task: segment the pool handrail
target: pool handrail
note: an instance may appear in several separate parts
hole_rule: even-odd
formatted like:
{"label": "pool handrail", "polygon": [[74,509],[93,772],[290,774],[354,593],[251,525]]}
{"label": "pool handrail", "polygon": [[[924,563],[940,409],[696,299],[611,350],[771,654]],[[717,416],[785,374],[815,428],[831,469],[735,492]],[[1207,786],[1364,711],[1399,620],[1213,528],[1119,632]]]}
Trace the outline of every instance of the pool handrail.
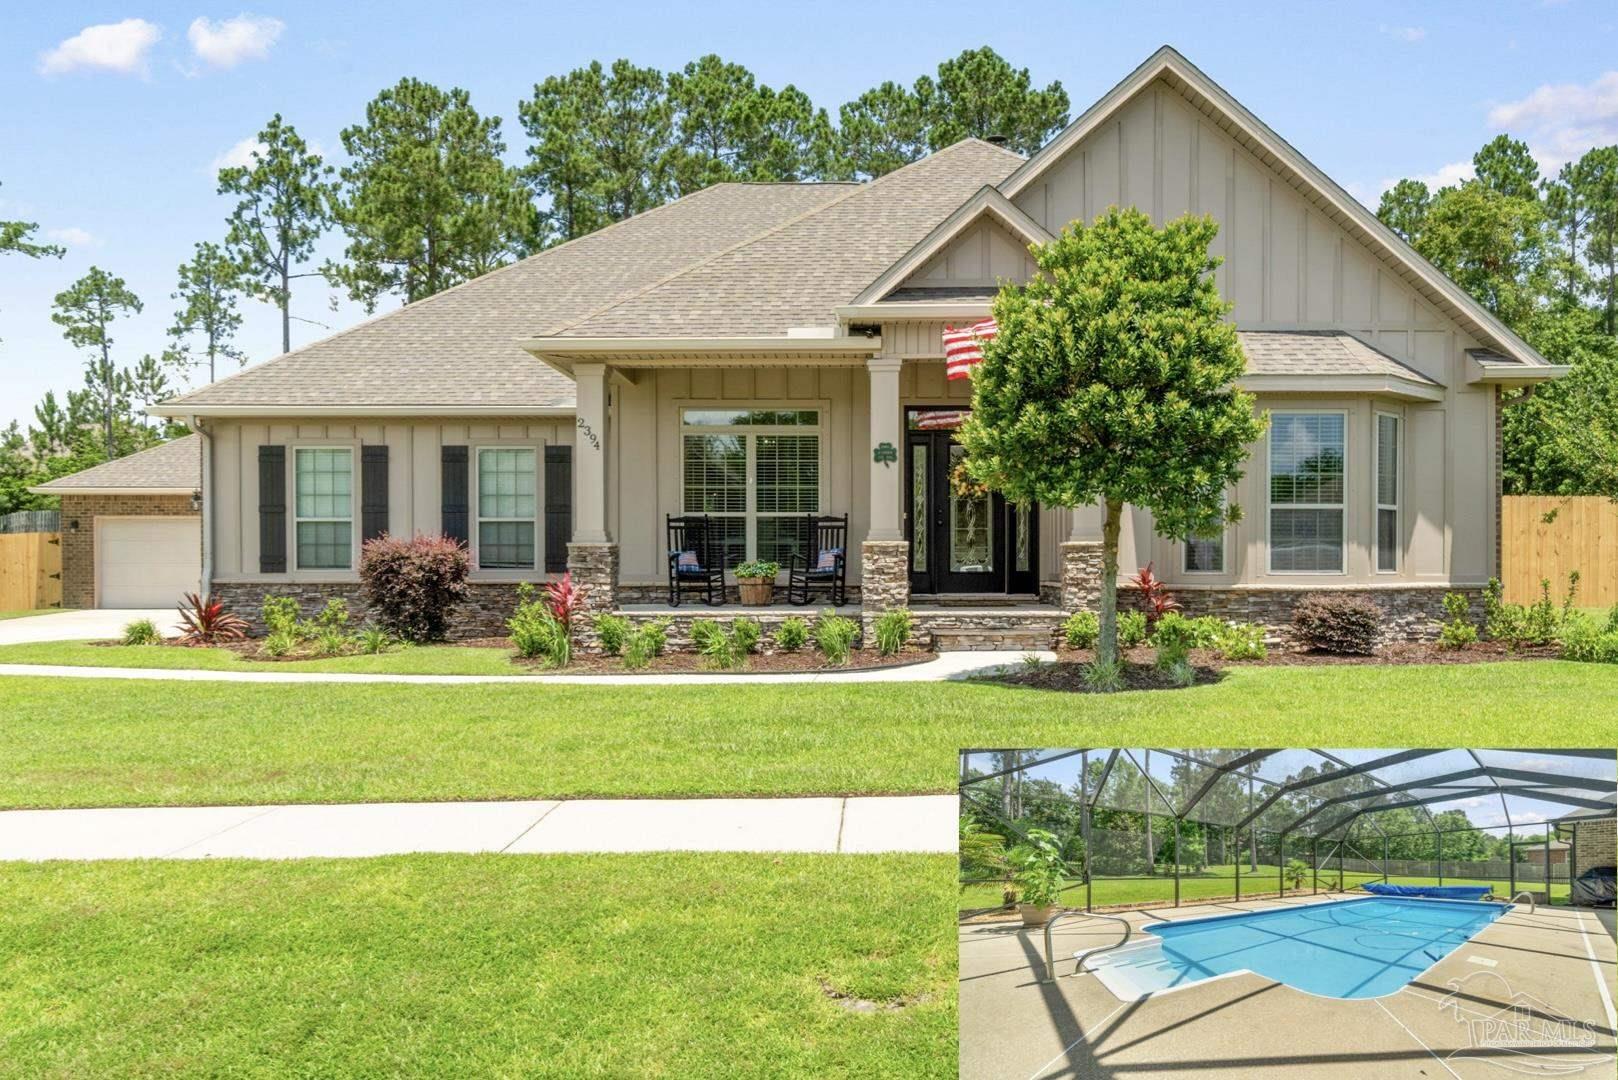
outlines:
{"label": "pool handrail", "polygon": [[1527,897],[1530,909],[1529,913],[1534,914],[1536,910],[1536,905],[1533,894],[1527,890],[1521,890],[1513,896],[1511,902],[1514,906],[1520,897]]}
{"label": "pool handrail", "polygon": [[1044,927],[1044,946],[1045,974],[1041,982],[1050,983],[1055,981],[1056,975],[1053,940],[1054,925],[1065,917],[1080,916],[1105,919],[1117,922],[1124,926],[1124,936],[1118,943],[1086,951],[1079,955],[1074,974],[1082,973],[1085,961],[1093,955],[1118,949],[1129,942],[1132,932],[1132,925],[1127,920],[1116,915],[1088,912],[1076,909],[1068,909],[1057,913],[1047,920]]}

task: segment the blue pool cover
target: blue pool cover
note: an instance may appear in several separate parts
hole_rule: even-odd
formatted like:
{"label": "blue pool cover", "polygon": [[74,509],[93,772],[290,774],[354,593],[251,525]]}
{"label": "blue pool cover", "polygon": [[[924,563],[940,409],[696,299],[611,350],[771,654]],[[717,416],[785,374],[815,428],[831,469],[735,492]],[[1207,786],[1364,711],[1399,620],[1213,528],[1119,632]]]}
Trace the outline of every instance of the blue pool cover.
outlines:
{"label": "blue pool cover", "polygon": [[1468,900],[1480,900],[1491,892],[1492,888],[1488,886],[1421,886],[1375,883],[1368,883],[1361,886],[1364,890],[1378,895],[1412,897],[1421,897]]}
{"label": "blue pool cover", "polygon": [[1158,940],[1097,956],[1090,966],[1114,995],[1126,1000],[1245,969],[1312,994],[1347,999],[1376,997],[1396,992],[1505,912],[1505,904],[1368,897],[1354,900],[1311,904],[1219,917],[1152,924],[1146,930]]}

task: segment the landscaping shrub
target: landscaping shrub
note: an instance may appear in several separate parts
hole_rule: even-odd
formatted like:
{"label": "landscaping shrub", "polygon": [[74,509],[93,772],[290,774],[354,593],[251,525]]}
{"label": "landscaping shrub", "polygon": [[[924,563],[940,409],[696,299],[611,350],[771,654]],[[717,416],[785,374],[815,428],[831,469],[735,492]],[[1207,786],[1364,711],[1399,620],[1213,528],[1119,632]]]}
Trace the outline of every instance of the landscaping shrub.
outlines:
{"label": "landscaping shrub", "polygon": [[1450,592],[1445,594],[1443,602],[1446,618],[1440,629],[1439,643],[1441,647],[1451,649],[1462,649],[1478,640],[1478,632],[1470,617],[1470,602],[1463,593]]}
{"label": "landscaping shrub", "polygon": [[346,633],[350,617],[347,602],[340,598],[330,598],[316,617],[314,621],[317,630],[335,631],[341,633]]}
{"label": "landscaping shrub", "polygon": [[1117,634],[1119,648],[1130,648],[1143,644],[1147,636],[1147,618],[1144,612],[1137,611],[1119,611],[1117,617]]}
{"label": "landscaping shrub", "polygon": [[266,655],[277,658],[287,655],[297,645],[297,639],[291,631],[282,629],[269,634],[264,640],[262,650]]}
{"label": "landscaping shrub", "polygon": [[1189,687],[1195,683],[1195,670],[1188,658],[1181,656],[1172,660],[1165,669],[1173,685],[1177,687]]}
{"label": "landscaping shrub", "polygon": [[627,618],[608,614],[597,614],[593,620],[593,625],[603,650],[607,655],[620,656],[631,630],[630,622]]}
{"label": "landscaping shrub", "polygon": [[639,670],[648,666],[652,658],[662,655],[666,646],[668,629],[672,621],[665,617],[643,623],[631,631],[625,640],[623,652],[624,667],[629,670]]}
{"label": "landscaping shrub", "polygon": [[814,641],[828,664],[840,666],[848,662],[853,643],[859,632],[858,624],[849,619],[835,614],[832,610],[828,609],[821,614],[814,627]]}
{"label": "landscaping shrub", "polygon": [[322,626],[317,631],[315,637],[317,655],[325,657],[341,655],[345,650],[349,642],[348,636],[341,630],[333,626]]}
{"label": "landscaping shrub", "polygon": [[354,636],[354,642],[363,654],[377,655],[387,652],[393,643],[391,636],[383,629],[379,627],[366,627]]}
{"label": "landscaping shrub", "polygon": [[1591,663],[1618,663],[1618,628],[1613,627],[1618,620],[1610,617],[1605,627],[1591,616],[1578,612],[1572,612],[1564,621],[1561,633],[1562,648],[1560,654],[1562,659]]}
{"label": "landscaping shrub", "polygon": [[549,666],[557,668],[565,667],[571,660],[571,638],[568,629],[552,611],[548,602],[536,599],[534,587],[525,581],[517,587],[518,604],[507,624],[514,647],[524,658],[542,658]]}
{"label": "landscaping shrub", "polygon": [[182,632],[179,639],[186,645],[209,645],[243,640],[247,635],[248,624],[240,617],[226,610],[222,603],[211,599],[205,599],[195,593],[187,593],[179,610]]}
{"label": "landscaping shrub", "polygon": [[1539,597],[1531,606],[1508,603],[1503,600],[1503,590],[1498,579],[1492,579],[1485,590],[1485,629],[1491,639],[1503,642],[1511,651],[1526,645],[1538,646],[1552,644],[1560,639],[1564,625],[1574,613],[1573,609],[1579,578],[1577,570],[1569,576],[1569,585],[1560,611],[1550,597],[1550,580],[1542,578]]}
{"label": "landscaping shrub", "polygon": [[744,658],[748,654],[754,651],[762,638],[763,632],[761,623],[753,618],[737,618],[731,625],[731,638],[738,655]]}
{"label": "landscaping shrub", "polygon": [[1067,646],[1074,649],[1093,649],[1099,638],[1099,616],[1094,612],[1081,610],[1074,613],[1063,623],[1063,634]]}
{"label": "landscaping shrub", "polygon": [[875,620],[874,632],[880,656],[897,655],[909,640],[913,622],[913,615],[908,609],[899,608],[885,612]]}
{"label": "landscaping shrub", "polygon": [[1209,616],[1191,618],[1171,610],[1159,618],[1154,626],[1151,638],[1152,644],[1160,649],[1166,646],[1179,648],[1183,650],[1212,648],[1224,625],[1219,619]]}
{"label": "landscaping shrub", "polygon": [[1168,613],[1179,609],[1181,605],[1174,598],[1163,581],[1155,576],[1152,561],[1145,565],[1129,581],[1139,592],[1141,605],[1153,621],[1159,619]]}
{"label": "landscaping shrub", "polygon": [[1124,689],[1123,666],[1120,661],[1106,661],[1096,660],[1084,666],[1082,673],[1083,681],[1090,690],[1098,692],[1115,692]]}
{"label": "landscaping shrub", "polygon": [[300,611],[297,601],[293,597],[267,594],[261,608],[262,617],[269,635],[284,634],[295,638],[299,636],[300,621]]}
{"label": "landscaping shrub", "polygon": [[370,618],[394,636],[410,642],[440,641],[445,638],[451,615],[467,594],[468,554],[462,543],[442,536],[416,536],[406,540],[385,535],[368,541],[362,547],[360,574]]}
{"label": "landscaping shrub", "polygon": [[1614,604],[1609,610],[1605,630],[1611,633],[1618,633],[1618,604]]}
{"label": "landscaping shrub", "polygon": [[142,619],[130,622],[123,628],[122,639],[122,644],[129,646],[158,644],[161,639],[155,624],[150,619]]}
{"label": "landscaping shrub", "polygon": [[583,608],[585,597],[588,591],[587,587],[575,584],[571,576],[571,571],[566,571],[562,578],[548,582],[545,588],[547,606],[551,613],[570,634],[574,618]]}
{"label": "landscaping shrub", "polygon": [[747,656],[756,646],[762,635],[762,628],[756,620],[741,618],[733,621],[728,629],[722,624],[712,619],[697,619],[692,624],[692,639],[707,665],[719,669],[727,669],[745,666]]}
{"label": "landscaping shrub", "polygon": [[1267,647],[1265,643],[1266,628],[1258,624],[1231,621],[1223,625],[1216,636],[1213,646],[1221,658],[1229,660],[1263,660],[1267,655]]}
{"label": "landscaping shrub", "polygon": [[1379,606],[1366,597],[1329,593],[1313,593],[1303,597],[1296,606],[1293,618],[1293,627],[1301,643],[1308,649],[1329,653],[1351,655],[1373,655],[1376,650],[1383,615]]}
{"label": "landscaping shrub", "polygon": [[801,648],[807,643],[809,636],[809,625],[803,618],[798,616],[790,616],[783,621],[776,631],[773,638],[775,646],[782,651],[792,652]]}

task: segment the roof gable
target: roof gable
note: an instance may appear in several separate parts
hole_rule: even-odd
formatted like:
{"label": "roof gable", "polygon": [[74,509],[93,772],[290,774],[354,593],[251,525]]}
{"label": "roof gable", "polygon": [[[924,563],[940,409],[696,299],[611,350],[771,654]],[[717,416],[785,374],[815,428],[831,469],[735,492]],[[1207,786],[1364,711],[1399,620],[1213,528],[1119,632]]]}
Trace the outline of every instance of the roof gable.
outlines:
{"label": "roof gable", "polygon": [[191,434],[48,482],[29,489],[35,493],[54,495],[101,492],[129,492],[135,494],[189,494],[201,487],[201,436]]}
{"label": "roof gable", "polygon": [[1545,367],[1548,362],[1486,309],[1428,262],[1375,216],[1175,49],[1165,45],[1063,130],[998,187],[1013,200],[1066,157],[1082,141],[1125,111],[1137,97],[1160,81],[1170,87],[1324,215],[1350,235],[1420,295],[1471,334],[1522,364]]}
{"label": "roof gable", "polygon": [[[1021,265],[1013,267],[992,229],[1002,230],[1023,246],[1047,242],[1052,236],[994,186],[987,184],[940,223],[852,300],[853,304],[874,303],[902,288],[941,290],[940,297],[976,287],[997,286],[999,277],[1024,281],[1033,271],[1032,259],[1024,250],[1020,252]],[[950,265],[951,259],[966,244],[980,239],[966,269]]]}

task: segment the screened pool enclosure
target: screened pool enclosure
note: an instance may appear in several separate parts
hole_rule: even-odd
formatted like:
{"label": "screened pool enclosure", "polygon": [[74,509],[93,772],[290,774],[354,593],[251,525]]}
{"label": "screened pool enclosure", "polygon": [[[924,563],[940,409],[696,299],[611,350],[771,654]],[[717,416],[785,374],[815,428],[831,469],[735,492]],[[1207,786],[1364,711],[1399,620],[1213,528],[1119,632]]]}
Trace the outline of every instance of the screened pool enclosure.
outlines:
{"label": "screened pool enclosure", "polygon": [[1003,908],[1014,898],[1011,851],[1035,828],[1055,834],[1069,863],[1063,905],[1086,910],[1173,905],[1348,890],[1372,882],[1407,885],[1484,886],[1503,899],[1527,890],[1538,903],[1568,904],[1571,881],[1614,863],[1615,757],[1613,750],[1298,749],[1048,749],[962,751],[960,762],[962,916]]}

